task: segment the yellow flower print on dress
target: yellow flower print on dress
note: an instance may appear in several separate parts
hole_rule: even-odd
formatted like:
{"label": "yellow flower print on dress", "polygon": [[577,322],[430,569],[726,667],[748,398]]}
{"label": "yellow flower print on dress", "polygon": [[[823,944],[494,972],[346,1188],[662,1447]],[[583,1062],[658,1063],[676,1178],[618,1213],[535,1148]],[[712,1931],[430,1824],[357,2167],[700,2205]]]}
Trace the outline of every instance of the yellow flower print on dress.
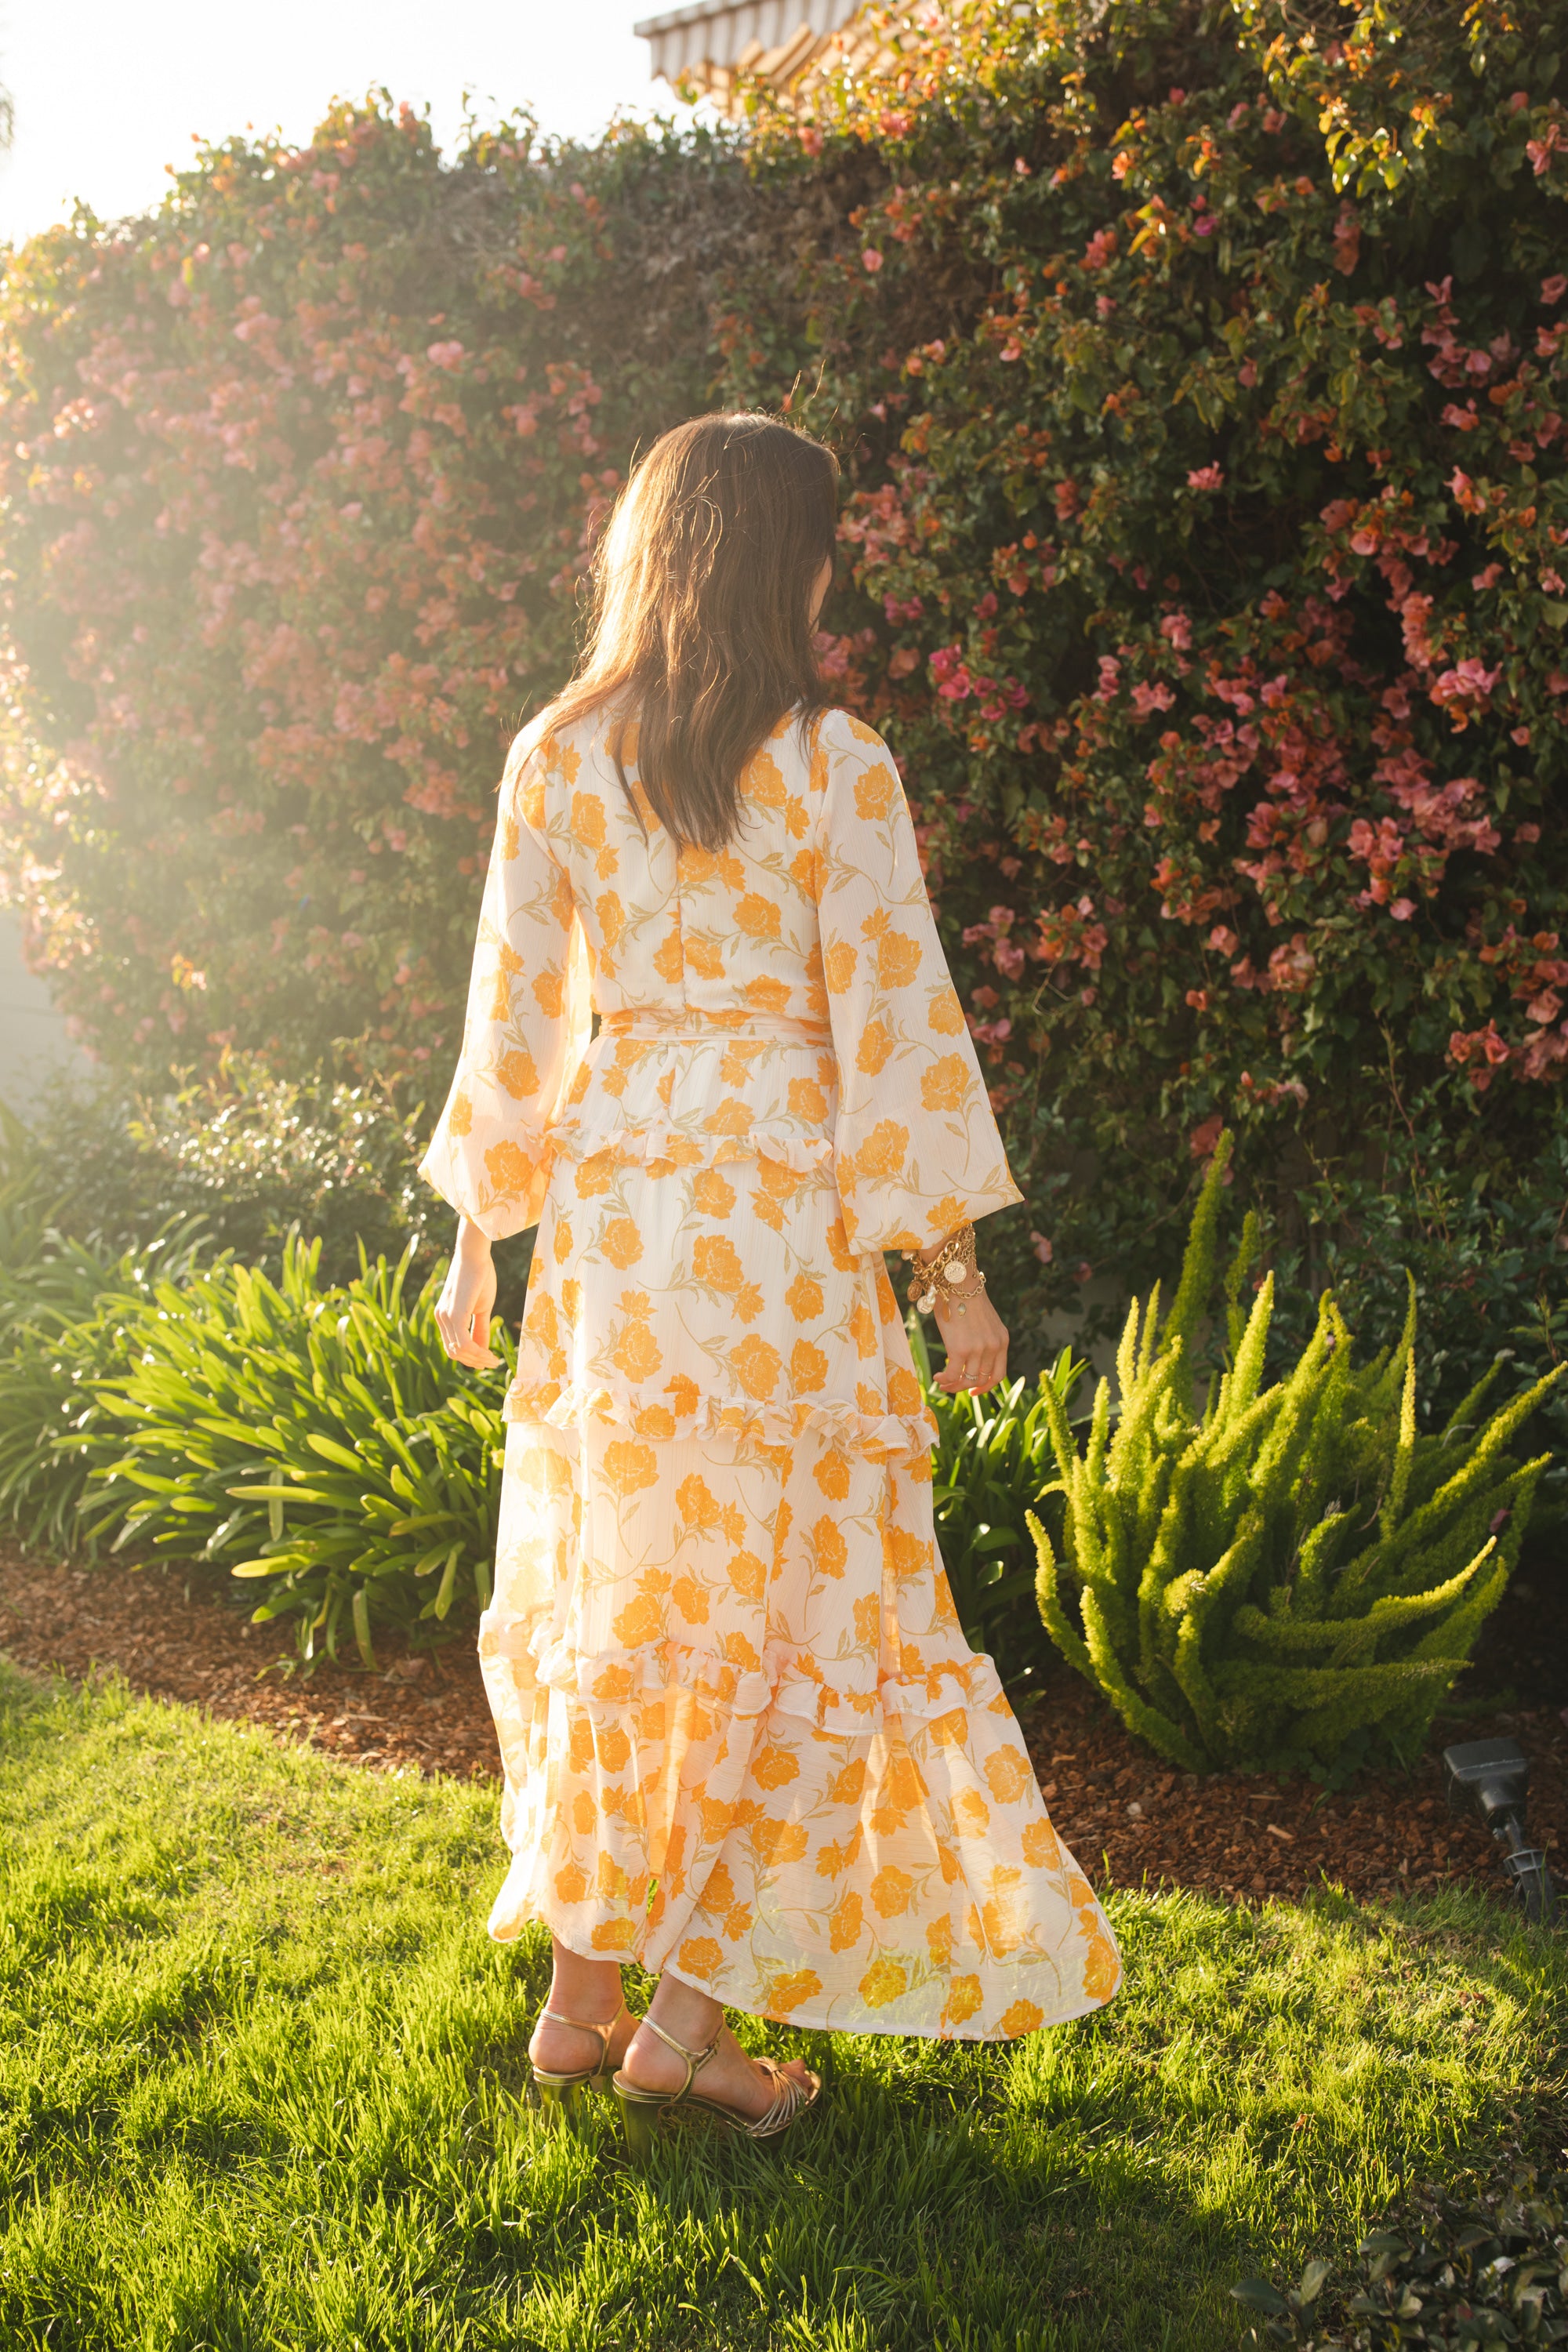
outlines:
{"label": "yellow flower print on dress", "polygon": [[502,1941],[540,1919],[574,1948],[668,1968],[731,2005],[808,2026],[1007,2039],[1096,2007],[1115,1993],[1121,1964],[1104,1913],[1053,1829],[992,1661],[970,1653],[954,1613],[932,1527],[929,1418],[881,1255],[1017,1200],[961,1008],[942,957],[896,763],[876,734],[841,711],[812,729],[783,724],[742,779],[746,822],[724,851],[675,850],[628,761],[629,801],[593,727],[520,738],[503,781],[460,1065],[424,1168],[443,1196],[497,1238],[539,1221],[503,1474],[494,1598],[481,1625],[481,1656],[506,1769],[502,1822],[512,1861],[489,1923]]}

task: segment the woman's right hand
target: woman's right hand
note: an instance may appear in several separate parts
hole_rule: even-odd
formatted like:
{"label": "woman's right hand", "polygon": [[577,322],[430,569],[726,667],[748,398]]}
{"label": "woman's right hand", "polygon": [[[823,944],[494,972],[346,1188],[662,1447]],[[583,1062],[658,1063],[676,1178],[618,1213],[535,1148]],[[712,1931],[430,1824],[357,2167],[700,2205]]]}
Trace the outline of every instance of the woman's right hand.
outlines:
{"label": "woman's right hand", "polygon": [[489,1330],[497,1291],[497,1276],[489,1239],[467,1219],[460,1220],[455,1250],[436,1310],[437,1328],[447,1355],[455,1361],[475,1369],[492,1369],[501,1360],[489,1349]]}

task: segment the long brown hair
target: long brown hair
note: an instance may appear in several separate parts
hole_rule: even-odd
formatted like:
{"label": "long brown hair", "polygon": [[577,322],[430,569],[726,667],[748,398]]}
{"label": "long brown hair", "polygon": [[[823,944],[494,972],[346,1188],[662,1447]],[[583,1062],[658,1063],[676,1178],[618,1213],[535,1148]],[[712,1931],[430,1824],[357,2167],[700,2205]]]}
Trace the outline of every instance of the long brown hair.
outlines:
{"label": "long brown hair", "polygon": [[720,849],[737,827],[742,772],[786,712],[797,709],[806,721],[831,702],[815,650],[809,600],[816,579],[835,552],[837,465],[824,446],[763,415],[741,413],[695,418],[662,435],[634,468],[597,550],[589,642],[573,679],[548,714],[553,729],[606,709],[613,719],[609,746],[626,788],[624,760],[634,725],[639,781],[654,810],[679,844]]}

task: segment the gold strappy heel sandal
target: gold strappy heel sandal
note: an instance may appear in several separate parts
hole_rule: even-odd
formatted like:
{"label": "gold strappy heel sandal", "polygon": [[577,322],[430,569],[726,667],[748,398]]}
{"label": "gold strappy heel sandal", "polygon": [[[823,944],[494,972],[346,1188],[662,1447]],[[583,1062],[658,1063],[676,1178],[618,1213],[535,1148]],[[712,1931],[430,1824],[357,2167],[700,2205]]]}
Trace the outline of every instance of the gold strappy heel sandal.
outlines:
{"label": "gold strappy heel sandal", "polygon": [[628,2013],[624,1997],[608,2024],[575,2019],[546,2008],[541,2018],[600,2037],[602,2055],[596,2067],[567,2073],[554,2073],[542,2070],[531,2061],[533,2084],[542,2108],[557,2113],[564,2121],[571,2121],[580,2101],[579,2095],[597,2089],[609,2090],[609,2044],[622,2016]]}
{"label": "gold strappy heel sandal", "polygon": [[612,2078],[612,2087],[620,2104],[630,2153],[638,2158],[652,2152],[658,2114],[682,2103],[719,2120],[755,2141],[775,2141],[816,2101],[821,2088],[819,2077],[808,2075],[809,2088],[784,2074],[776,2062],[765,2056],[754,2061],[767,2072],[774,2084],[775,2097],[761,2116],[752,2119],[720,2103],[691,2093],[695,2077],[717,2052],[724,2029],[700,2052],[686,2047],[648,2015],[639,2021],[686,2063],[686,2081],[674,2092],[647,2090],[628,2082],[619,2071]]}

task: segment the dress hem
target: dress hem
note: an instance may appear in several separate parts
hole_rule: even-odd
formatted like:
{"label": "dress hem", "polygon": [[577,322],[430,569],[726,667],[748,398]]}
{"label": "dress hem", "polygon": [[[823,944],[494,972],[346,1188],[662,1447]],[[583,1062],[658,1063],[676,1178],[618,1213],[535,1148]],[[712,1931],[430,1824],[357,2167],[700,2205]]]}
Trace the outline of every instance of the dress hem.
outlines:
{"label": "dress hem", "polygon": [[[1116,1985],[1103,1996],[1086,1996],[1016,2035],[925,2029],[901,2022],[881,2023],[872,2020],[849,2025],[808,2013],[804,2006],[786,2016],[776,2016],[764,2010],[748,2010],[735,2000],[721,2000],[721,2007],[778,2026],[826,2033],[871,2034],[939,2042],[959,2042],[996,2046],[1016,2046],[1039,2032],[1075,2021],[1109,2005],[1120,1990],[1122,1979],[1119,1972]],[[584,1953],[562,1934],[543,1908],[531,1912],[505,1935],[489,1927],[489,1940],[503,1948],[516,1943],[530,1926],[542,1926],[557,1943],[578,1958],[621,1967],[633,1964],[656,1978],[667,1975],[710,1998],[719,2000],[709,1986],[682,1972],[672,1961],[654,1969],[637,1954]]]}

